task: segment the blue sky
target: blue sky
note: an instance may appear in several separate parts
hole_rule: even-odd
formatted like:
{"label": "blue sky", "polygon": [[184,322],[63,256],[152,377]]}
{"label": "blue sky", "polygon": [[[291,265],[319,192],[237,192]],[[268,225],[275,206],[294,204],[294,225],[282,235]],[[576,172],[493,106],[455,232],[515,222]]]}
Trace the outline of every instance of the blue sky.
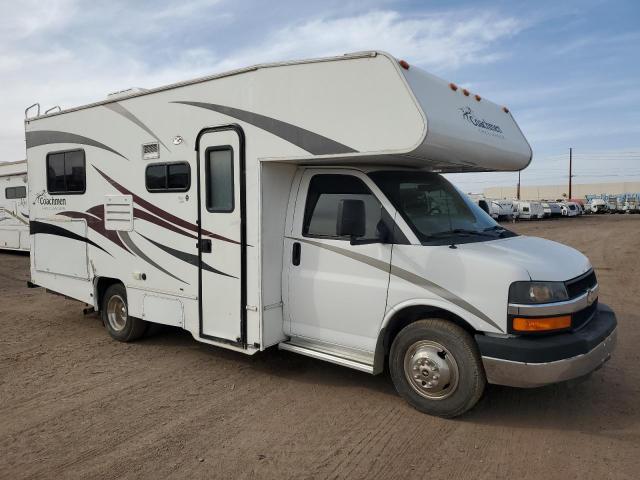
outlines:
{"label": "blue sky", "polygon": [[[3,15],[0,19],[0,117],[3,127],[0,133],[0,160],[24,158],[22,115],[25,107],[38,100],[45,108],[58,104],[64,108],[103,98],[110,92],[134,86],[150,87],[261,62],[338,54],[367,49],[383,49],[445,78],[510,108],[535,151],[532,165],[522,173],[523,183],[565,183],[568,149],[574,146],[576,182],[585,183],[640,178],[640,1],[546,1],[526,2],[504,1],[326,1],[322,2],[215,0],[149,1],[0,0]],[[516,173],[460,174],[451,178],[468,191],[481,191],[484,186],[513,183]]]}

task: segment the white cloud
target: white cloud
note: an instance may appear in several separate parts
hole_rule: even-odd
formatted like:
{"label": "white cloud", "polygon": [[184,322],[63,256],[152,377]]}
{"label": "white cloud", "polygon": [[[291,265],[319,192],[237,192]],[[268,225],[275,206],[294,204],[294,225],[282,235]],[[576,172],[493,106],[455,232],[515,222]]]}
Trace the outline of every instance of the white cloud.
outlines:
{"label": "white cloud", "polygon": [[[216,42],[181,48],[182,37],[191,34],[194,24],[206,16],[208,25],[215,29],[216,21],[230,26],[235,17],[221,0],[189,0],[155,3],[112,1],[106,4],[76,0],[49,0],[44,7],[40,1],[26,0],[18,4],[0,0],[3,15],[0,19],[0,73],[3,85],[0,107],[3,129],[0,139],[0,161],[24,157],[23,114],[26,106],[39,101],[44,109],[59,104],[64,108],[99,100],[110,92],[134,86],[153,87],[210,73],[271,61],[340,54],[358,50],[381,49],[436,71],[476,63],[492,62],[506,54],[498,48],[498,41],[515,35],[525,26],[516,18],[472,10],[449,11],[436,14],[407,16],[392,10],[376,11],[344,17],[329,16],[312,18],[265,32],[261,41],[248,47],[223,51],[224,45],[233,45],[235,41]],[[163,55],[170,56],[169,61],[157,61]]]}
{"label": "white cloud", "polygon": [[493,62],[507,54],[496,48],[496,41],[516,35],[525,25],[514,17],[504,17],[494,13],[479,13],[475,11],[447,12],[432,15],[404,16],[394,11],[374,11],[360,15],[344,18],[321,18],[282,28],[266,38],[261,48],[251,48],[238,52],[231,58],[219,63],[219,67],[233,68],[243,65],[282,59],[316,56],[336,55],[356,51],[376,49],[386,50],[395,55],[435,70],[451,69],[470,64]]}

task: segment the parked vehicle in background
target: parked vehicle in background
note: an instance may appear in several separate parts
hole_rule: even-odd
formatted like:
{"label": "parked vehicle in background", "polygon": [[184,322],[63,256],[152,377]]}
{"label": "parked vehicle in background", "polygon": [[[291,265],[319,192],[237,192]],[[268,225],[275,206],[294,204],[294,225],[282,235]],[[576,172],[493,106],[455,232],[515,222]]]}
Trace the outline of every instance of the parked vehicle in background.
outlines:
{"label": "parked vehicle in background", "polygon": [[628,194],[626,197],[623,208],[623,212],[629,214],[636,213],[640,213],[640,203],[637,195]]}
{"label": "parked vehicle in background", "polygon": [[128,342],[142,337],[151,321],[188,330],[195,340],[251,355],[273,346],[375,375],[388,369],[397,392],[419,411],[449,418],[473,408],[489,383],[531,388],[586,375],[610,359],[617,333],[615,313],[598,301],[598,279],[587,257],[575,249],[544,239],[518,235],[505,229],[433,169],[441,172],[522,170],[529,164],[533,153],[510,111],[382,52],[361,52],[332,58],[259,65],[26,119],[25,128],[31,198],[42,198],[32,206],[31,286],[40,286],[84,302],[101,312],[103,323],[114,340]]}
{"label": "parked vehicle in background", "polygon": [[29,251],[29,213],[27,181],[27,160],[12,162],[0,163],[0,249]]}
{"label": "parked vehicle in background", "polygon": [[562,216],[562,210],[560,205],[557,202],[543,201],[541,203],[544,211],[545,217],[558,217]]}
{"label": "parked vehicle in background", "polygon": [[587,213],[597,214],[606,213],[608,210],[608,206],[606,201],[600,198],[594,198],[587,204],[586,209]]}
{"label": "parked vehicle in background", "polygon": [[578,216],[579,214],[579,208],[577,204],[573,202],[564,202],[561,206],[562,214],[563,216],[570,217]]}
{"label": "parked vehicle in background", "polygon": [[525,201],[522,200],[514,202],[514,205],[517,205],[519,219],[527,219],[531,220],[544,218],[544,211],[543,207],[541,203],[536,201]]}

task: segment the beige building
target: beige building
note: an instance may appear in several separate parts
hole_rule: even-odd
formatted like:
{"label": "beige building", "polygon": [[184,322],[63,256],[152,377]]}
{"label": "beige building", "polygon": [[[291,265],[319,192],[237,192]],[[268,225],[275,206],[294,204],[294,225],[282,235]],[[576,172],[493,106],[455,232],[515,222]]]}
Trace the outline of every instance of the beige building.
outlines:
{"label": "beige building", "polygon": [[[634,181],[632,182],[602,183],[594,184],[573,184],[572,189],[572,198],[583,198],[588,194],[610,194],[633,193],[640,193],[640,181]],[[544,199],[549,200],[554,200],[563,198],[568,195],[568,184],[562,185],[537,185],[521,186],[521,193],[520,197],[523,199],[536,200]],[[484,196],[488,198],[505,199],[517,198],[517,186],[513,186],[491,187],[484,189]]]}

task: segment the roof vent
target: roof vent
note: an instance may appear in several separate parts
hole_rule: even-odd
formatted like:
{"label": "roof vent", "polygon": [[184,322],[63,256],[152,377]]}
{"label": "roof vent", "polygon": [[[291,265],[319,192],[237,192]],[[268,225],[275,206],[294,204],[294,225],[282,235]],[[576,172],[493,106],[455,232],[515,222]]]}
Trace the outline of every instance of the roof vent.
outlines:
{"label": "roof vent", "polygon": [[156,141],[155,143],[142,144],[142,158],[145,160],[152,159],[156,159],[160,157],[159,145]]}

